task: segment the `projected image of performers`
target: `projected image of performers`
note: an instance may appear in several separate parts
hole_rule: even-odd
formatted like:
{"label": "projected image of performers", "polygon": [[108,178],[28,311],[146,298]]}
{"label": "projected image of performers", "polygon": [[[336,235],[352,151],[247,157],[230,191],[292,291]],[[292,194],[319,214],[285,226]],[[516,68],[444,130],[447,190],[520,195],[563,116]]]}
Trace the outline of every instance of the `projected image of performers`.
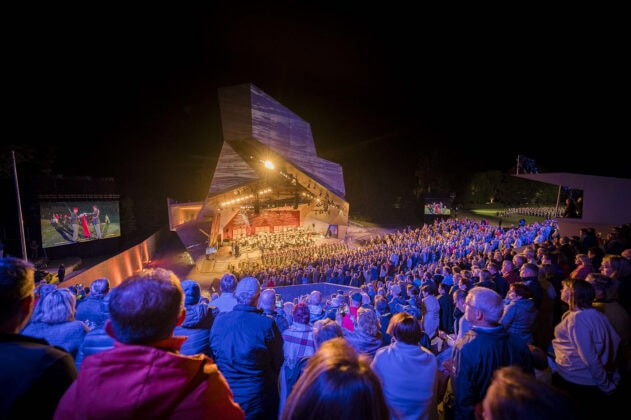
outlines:
{"label": "projected image of performers", "polygon": [[120,218],[118,201],[98,201],[96,202],[45,202],[40,205],[42,244],[43,248],[53,247],[75,243],[116,237],[120,237]]}
{"label": "projected image of performers", "polygon": [[424,209],[424,215],[451,215],[451,209],[441,201],[435,202],[437,201],[433,201],[425,204]]}

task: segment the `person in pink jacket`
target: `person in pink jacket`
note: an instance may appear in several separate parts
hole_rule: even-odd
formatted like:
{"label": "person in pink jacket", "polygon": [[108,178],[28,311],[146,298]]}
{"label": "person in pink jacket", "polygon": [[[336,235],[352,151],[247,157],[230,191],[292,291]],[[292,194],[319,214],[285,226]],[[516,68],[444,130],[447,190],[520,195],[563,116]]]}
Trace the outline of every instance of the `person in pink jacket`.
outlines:
{"label": "person in pink jacket", "polygon": [[107,332],[115,339],[114,348],[85,357],[78,377],[64,394],[55,412],[54,418],[59,420],[92,418],[113,419],[162,418],[199,418],[244,419],[245,415],[241,408],[233,399],[233,394],[223,375],[211,359],[202,354],[187,356],[180,354],[179,349],[186,337],[173,336],[173,330],[185,319],[184,297],[180,281],[172,271],[158,268],[144,270],[131,276],[111,291],[109,306],[110,317],[106,325]]}

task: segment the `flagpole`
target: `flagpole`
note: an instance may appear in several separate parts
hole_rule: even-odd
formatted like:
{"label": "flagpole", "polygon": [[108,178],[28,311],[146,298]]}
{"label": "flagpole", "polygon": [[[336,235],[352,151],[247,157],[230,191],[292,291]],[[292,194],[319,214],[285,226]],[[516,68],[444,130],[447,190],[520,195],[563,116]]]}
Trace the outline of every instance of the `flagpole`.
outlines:
{"label": "flagpole", "polygon": [[19,222],[21,243],[22,253],[24,261],[28,261],[25,239],[24,225],[22,211],[20,195],[18,179],[17,169],[15,157],[15,150],[11,150],[14,176],[18,209]]}

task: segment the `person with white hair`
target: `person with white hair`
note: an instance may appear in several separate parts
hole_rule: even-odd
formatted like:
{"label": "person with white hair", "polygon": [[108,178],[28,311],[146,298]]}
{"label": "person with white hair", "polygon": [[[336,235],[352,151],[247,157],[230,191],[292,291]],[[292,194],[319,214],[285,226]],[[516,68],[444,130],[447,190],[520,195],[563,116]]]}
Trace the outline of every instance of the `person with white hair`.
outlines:
{"label": "person with white hair", "polygon": [[322,303],[322,294],[319,290],[315,290],[310,293],[308,302],[308,306],[310,314],[310,324],[312,324],[316,321],[325,318],[326,312]]}
{"label": "person with white hair", "polygon": [[439,413],[447,415],[451,412],[455,418],[474,418],[476,406],[481,402],[491,382],[493,370],[502,366],[515,365],[534,375],[533,359],[527,343],[519,337],[509,334],[500,323],[504,307],[503,298],[496,292],[486,287],[474,287],[468,292],[465,302],[465,317],[472,325],[471,330],[463,337],[455,343],[452,352],[452,362],[450,376],[443,400],[439,406]]}

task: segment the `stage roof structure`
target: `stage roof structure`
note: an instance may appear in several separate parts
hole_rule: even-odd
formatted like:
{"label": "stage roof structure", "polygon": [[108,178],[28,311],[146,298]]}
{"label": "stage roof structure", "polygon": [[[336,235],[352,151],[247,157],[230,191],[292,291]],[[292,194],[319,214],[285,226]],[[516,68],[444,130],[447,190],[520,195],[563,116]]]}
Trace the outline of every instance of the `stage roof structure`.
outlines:
{"label": "stage roof structure", "polygon": [[318,157],[316,150],[310,124],[253,84],[247,83],[239,85],[220,88],[218,92],[223,138],[223,145],[212,177],[207,195],[201,202],[180,204],[169,202],[170,228],[179,232],[188,227],[199,240],[199,233],[211,235],[207,230],[209,221],[214,220],[219,231],[239,214],[252,213],[258,214],[266,209],[299,209],[301,224],[319,222],[323,224],[348,225],[349,204],[346,200],[342,165]]}

